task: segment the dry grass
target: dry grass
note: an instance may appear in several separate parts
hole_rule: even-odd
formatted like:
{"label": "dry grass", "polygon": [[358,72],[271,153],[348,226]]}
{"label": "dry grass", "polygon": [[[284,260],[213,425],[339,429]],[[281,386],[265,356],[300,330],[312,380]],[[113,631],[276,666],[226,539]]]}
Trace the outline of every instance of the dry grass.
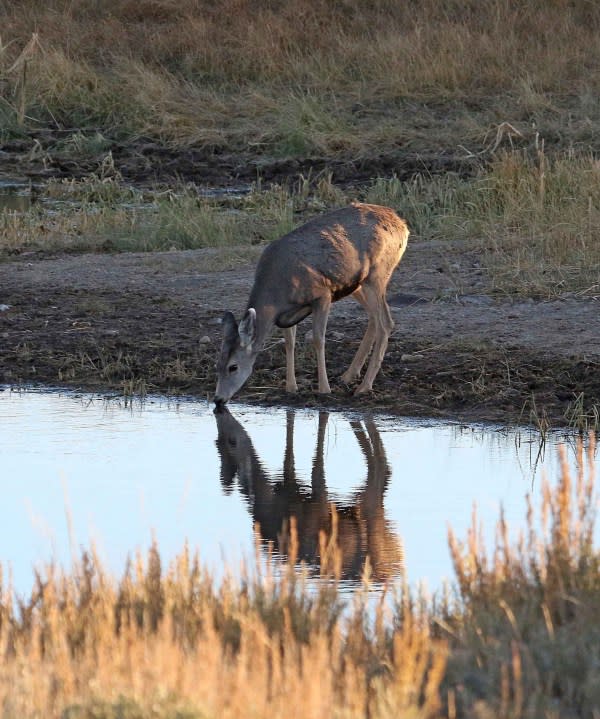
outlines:
{"label": "dry grass", "polygon": [[504,717],[593,716],[600,700],[597,670],[600,642],[600,554],[594,544],[596,509],[593,435],[586,455],[579,445],[576,477],[571,476],[564,451],[561,477],[554,490],[544,481],[538,511],[529,503],[526,532],[514,542],[501,515],[491,552],[482,541],[475,512],[469,536],[462,542],[449,530],[449,543],[456,573],[456,595],[431,601],[412,599],[404,589],[388,615],[382,602],[372,615],[361,590],[344,613],[335,578],[341,563],[334,535],[321,541],[321,575],[334,579],[310,590],[304,573],[295,566],[295,536],[292,528],[289,563],[281,569],[257,557],[256,570],[217,583],[188,548],[165,570],[156,545],[130,563],[120,582],[108,575],[93,552],[84,552],[67,574],[52,563],[37,573],[31,595],[14,601],[7,581],[0,585],[0,700],[4,717],[118,718],[165,717],[395,717],[399,716]]}
{"label": "dry grass", "polygon": [[[6,592],[2,594],[0,644],[4,664],[0,679],[0,700],[6,717],[202,717],[339,717],[390,716],[405,712],[424,717],[435,715],[440,705],[438,689],[445,663],[445,642],[431,639],[426,615],[405,607],[403,627],[385,628],[381,617],[370,629],[364,594],[345,620],[335,585],[324,584],[318,592],[310,592],[291,564],[285,572],[243,578],[240,582],[226,578],[219,587],[186,548],[165,572],[157,548],[152,546],[145,562],[139,555],[119,583],[107,576],[94,554],[84,554],[67,576],[51,565],[38,575],[30,598],[21,601],[16,612]],[[334,559],[335,552],[324,544],[322,549]]]}
{"label": "dry grass", "polygon": [[[526,532],[511,543],[505,520],[502,515],[497,526],[495,546],[488,552],[481,537],[476,514],[467,540],[461,543],[449,530],[449,540],[459,587],[462,609],[459,618],[448,613],[446,626],[461,651],[451,652],[447,679],[455,682],[468,671],[470,677],[463,683],[461,703],[482,709],[485,703],[498,716],[593,716],[600,701],[600,686],[597,681],[598,649],[600,645],[600,556],[594,544],[597,498],[595,490],[594,444],[593,437],[586,457],[579,444],[576,477],[571,476],[563,448],[561,477],[554,490],[543,481],[541,505],[538,510],[529,502]],[[495,696],[491,706],[486,697],[489,691]]]}
{"label": "dry grass", "polygon": [[[590,69],[598,66],[600,10],[591,2],[493,0],[485,3],[426,0],[418,3],[304,0],[291,6],[263,0],[252,3],[230,0],[217,5],[201,0],[148,0],[68,3],[25,0],[19,3],[1,2],[0,93],[5,129],[13,127],[11,116],[34,126],[95,127],[111,134],[148,134],[179,146],[194,144],[285,154],[373,154],[403,146],[435,148],[449,144],[481,144],[490,126],[506,120],[547,132],[568,119],[561,142],[593,140],[598,78]],[[26,77],[15,63],[35,32],[36,44],[26,56]]]}
{"label": "dry grass", "polygon": [[555,297],[569,292],[597,296],[600,291],[600,165],[594,156],[574,156],[571,152],[548,159],[541,144],[533,154],[516,151],[498,154],[472,179],[462,179],[453,174],[436,177],[416,176],[410,183],[393,179],[379,179],[365,194],[369,201],[393,206],[407,219],[412,229],[413,239],[461,240],[481,248],[483,263],[488,271],[494,289],[502,293],[518,293],[534,297]]}

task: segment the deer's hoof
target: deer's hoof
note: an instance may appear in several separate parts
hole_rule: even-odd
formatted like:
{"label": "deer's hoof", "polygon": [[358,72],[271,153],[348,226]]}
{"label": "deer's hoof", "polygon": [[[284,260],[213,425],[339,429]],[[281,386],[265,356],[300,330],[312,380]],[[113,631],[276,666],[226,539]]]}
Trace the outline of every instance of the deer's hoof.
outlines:
{"label": "deer's hoof", "polygon": [[372,386],[370,385],[361,384],[355,391],[354,395],[359,395],[366,394],[372,391]]}

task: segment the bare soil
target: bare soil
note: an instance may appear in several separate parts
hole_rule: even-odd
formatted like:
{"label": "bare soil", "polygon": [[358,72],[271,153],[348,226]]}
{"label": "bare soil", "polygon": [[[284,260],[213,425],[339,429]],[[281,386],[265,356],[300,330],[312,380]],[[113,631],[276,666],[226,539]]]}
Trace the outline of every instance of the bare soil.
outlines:
{"label": "bare soil", "polygon": [[[422,150],[411,152],[404,149],[361,158],[303,157],[296,158],[261,156],[255,153],[229,152],[213,148],[193,147],[176,151],[150,139],[139,138],[122,142],[112,141],[109,147],[115,166],[125,182],[137,186],[180,184],[187,181],[212,188],[240,187],[260,180],[265,183],[284,182],[297,179],[301,175],[314,177],[326,172],[335,184],[347,186],[371,181],[373,177],[395,174],[401,180],[413,178],[416,173],[436,173],[452,171],[464,177],[474,175],[481,163],[474,157],[465,157],[465,153],[442,152],[438,149],[429,152]],[[0,148],[1,175],[14,180],[41,184],[49,179],[80,178],[97,171],[108,150],[86,158],[58,149],[60,142],[74,131],[39,129],[34,132],[24,132],[23,137],[4,142]]]}
{"label": "bare soil", "polygon": [[[311,346],[304,340],[311,319],[299,325],[298,369],[299,393],[291,396],[284,392],[285,362],[282,340],[276,334],[260,356],[254,374],[238,398],[245,402],[371,410],[394,414],[453,418],[472,421],[567,423],[579,396],[590,418],[600,405],[600,299],[568,296],[549,302],[493,297],[477,252],[469,246],[412,241],[391,282],[387,295],[397,324],[372,396],[356,398],[337,378],[348,365],[366,326],[366,315],[351,298],[335,303],[329,324],[327,356],[333,395],[316,395],[316,369]],[[215,387],[214,360],[220,344],[220,317],[226,308],[238,313],[244,308],[253,278],[253,265],[225,272],[207,272],[216,249],[145,254],[94,254],[53,257],[22,255],[0,265],[0,303],[11,306],[0,313],[0,381],[11,384],[45,383],[97,390],[183,393],[210,399]]]}

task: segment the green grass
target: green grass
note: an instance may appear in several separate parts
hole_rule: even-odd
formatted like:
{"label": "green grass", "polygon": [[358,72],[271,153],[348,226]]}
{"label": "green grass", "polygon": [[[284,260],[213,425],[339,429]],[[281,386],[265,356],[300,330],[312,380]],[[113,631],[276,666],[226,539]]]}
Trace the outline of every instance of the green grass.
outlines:
{"label": "green grass", "polygon": [[204,197],[194,186],[165,191],[143,191],[124,185],[109,153],[99,164],[98,171],[80,181],[52,181],[40,192],[42,200],[23,213],[0,212],[0,253],[6,255],[26,250],[59,251],[143,251],[217,248],[226,253],[240,247],[241,256],[255,258],[254,249],[282,235],[312,216],[355,199],[392,206],[408,221],[413,242],[433,240],[458,244],[478,251],[494,292],[545,298],[567,294],[594,295],[600,294],[600,165],[593,156],[558,155],[549,160],[540,146],[533,155],[520,152],[500,153],[474,177],[466,179],[451,173],[440,176],[417,175],[410,181],[380,178],[364,187],[346,191],[332,183],[330,175],[300,177],[295,183],[265,187],[259,182],[245,195]]}
{"label": "green grass", "polygon": [[105,156],[110,149],[111,141],[105,137],[100,131],[95,131],[86,133],[78,130],[57,141],[55,144],[49,146],[48,151],[49,154],[59,154],[66,157],[70,156],[80,159],[84,159],[88,158],[92,159]]}

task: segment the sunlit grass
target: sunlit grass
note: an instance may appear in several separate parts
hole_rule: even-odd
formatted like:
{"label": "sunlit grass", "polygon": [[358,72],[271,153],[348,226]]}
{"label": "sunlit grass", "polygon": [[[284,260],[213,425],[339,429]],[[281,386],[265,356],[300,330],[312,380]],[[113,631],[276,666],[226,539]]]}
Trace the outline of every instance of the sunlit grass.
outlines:
{"label": "sunlit grass", "polygon": [[[130,564],[120,582],[109,576],[94,553],[84,553],[67,574],[51,564],[38,574],[30,597],[20,601],[16,610],[5,590],[1,599],[0,649],[5,658],[0,680],[0,697],[6,716],[95,717],[182,716],[197,717],[288,717],[292,705],[296,717],[364,716],[366,710],[374,716],[387,716],[391,712],[413,711],[416,716],[431,716],[440,706],[438,687],[447,655],[444,640],[432,640],[425,613],[406,606],[398,612],[404,624],[395,628],[369,619],[365,593],[360,593],[346,618],[342,614],[343,605],[335,583],[323,583],[317,591],[308,588],[305,575],[294,570],[294,541],[292,536],[290,565],[283,572],[261,571],[217,583],[187,547],[168,568],[163,567],[157,546]],[[331,558],[322,565],[324,576],[335,569],[335,549],[323,537],[322,554]]]}
{"label": "sunlit grass", "polygon": [[6,717],[211,717],[295,717],[498,716],[592,716],[598,701],[597,662],[600,643],[600,552],[595,544],[597,496],[595,491],[594,436],[589,436],[587,452],[578,445],[575,477],[571,473],[563,450],[561,475],[555,487],[543,480],[538,507],[528,502],[526,529],[519,537],[512,537],[502,514],[498,521],[495,542],[490,550],[484,544],[475,511],[467,538],[461,540],[449,529],[449,544],[455,571],[454,594],[446,593],[434,600],[413,596],[404,583],[375,607],[367,601],[368,570],[349,605],[338,590],[337,579],[341,563],[335,537],[321,537],[321,575],[330,579],[315,586],[296,561],[296,537],[292,523],[288,564],[276,570],[270,559],[257,558],[255,567],[217,581],[188,546],[165,568],[156,544],[130,562],[120,580],[109,574],[94,551],[84,551],[67,572],[53,562],[38,570],[30,593],[14,600],[8,579],[0,580],[0,700]]}
{"label": "sunlit grass", "polygon": [[589,2],[515,2],[457,3],[452,0],[398,3],[381,0],[367,5],[354,0],[340,4],[306,0],[291,6],[262,1],[246,5],[230,0],[217,7],[206,2],[161,0],[66,4],[57,0],[45,3],[30,1],[0,4],[0,133],[17,133],[24,127],[42,126],[97,130],[110,137],[147,135],[178,147],[198,145],[278,155],[305,156],[313,153],[352,157],[417,147],[422,150],[482,143],[491,125],[506,121],[558,135],[561,144],[593,142],[598,78],[590,69],[598,65],[598,7]]}
{"label": "sunlit grass", "polygon": [[540,507],[528,502],[527,529],[516,539],[511,537],[503,515],[497,524],[495,545],[490,552],[485,549],[475,511],[467,540],[460,541],[449,530],[449,541],[460,592],[461,611],[447,616],[457,651],[451,653],[447,676],[456,679],[467,670],[471,676],[465,684],[461,704],[475,703],[491,691],[495,697],[495,710],[501,714],[546,716],[553,713],[581,715],[593,714],[600,698],[594,667],[600,635],[600,616],[598,600],[600,589],[600,555],[595,543],[597,500],[595,486],[594,445],[593,438],[586,457],[580,444],[578,448],[576,477],[571,475],[567,462],[565,449],[561,451],[562,468],[559,482],[553,489],[545,479],[542,484]]}
{"label": "sunlit grass", "polygon": [[[418,175],[406,183],[396,178],[380,178],[362,188],[343,189],[333,183],[330,175],[301,177],[285,185],[264,186],[259,181],[247,192],[210,197],[191,185],[168,191],[142,191],[125,185],[114,168],[110,153],[100,162],[98,171],[82,180],[52,181],[41,192],[40,201],[24,212],[0,211],[0,253],[5,255],[30,250],[57,251],[143,251],[218,248],[225,253],[239,247],[241,255],[253,259],[261,247],[323,211],[361,200],[394,207],[409,223],[412,243],[428,240],[445,241],[454,253],[460,244],[478,250],[488,275],[490,291],[546,298],[571,293],[597,296],[600,292],[600,164],[593,156],[579,157],[567,154],[548,159],[541,147],[532,155],[519,152],[501,153],[473,178],[463,178],[451,173],[438,176]],[[228,266],[226,260],[214,266],[219,269]]]}

